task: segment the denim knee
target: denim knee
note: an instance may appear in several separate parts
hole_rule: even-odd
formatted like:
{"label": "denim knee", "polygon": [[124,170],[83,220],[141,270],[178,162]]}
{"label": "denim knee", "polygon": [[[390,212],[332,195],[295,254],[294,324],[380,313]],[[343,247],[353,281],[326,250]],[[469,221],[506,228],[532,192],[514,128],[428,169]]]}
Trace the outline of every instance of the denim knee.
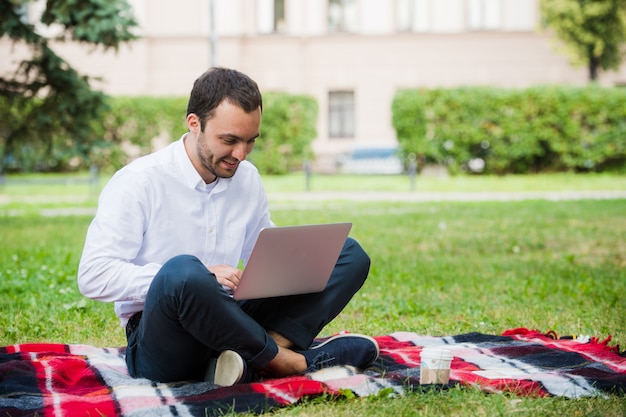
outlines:
{"label": "denim knee", "polygon": [[371,264],[371,260],[369,256],[358,242],[352,238],[348,238],[344,247],[344,253],[355,275],[363,277],[363,281],[367,277]]}
{"label": "denim knee", "polygon": [[197,295],[202,294],[204,298],[217,294],[221,288],[215,277],[197,257],[190,255],[179,255],[172,258],[163,265],[155,277],[152,286],[160,289],[159,294],[164,295],[175,296],[176,298],[183,299],[190,295]]}

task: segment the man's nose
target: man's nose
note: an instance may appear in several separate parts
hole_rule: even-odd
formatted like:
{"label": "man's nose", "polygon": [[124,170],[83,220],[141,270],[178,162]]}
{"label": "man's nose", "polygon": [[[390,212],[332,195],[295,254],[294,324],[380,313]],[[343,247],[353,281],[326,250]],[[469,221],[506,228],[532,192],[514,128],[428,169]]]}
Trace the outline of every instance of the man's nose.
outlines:
{"label": "man's nose", "polygon": [[232,154],[232,156],[240,161],[244,161],[247,156],[248,152],[247,148],[247,144],[244,142],[238,142],[234,147]]}

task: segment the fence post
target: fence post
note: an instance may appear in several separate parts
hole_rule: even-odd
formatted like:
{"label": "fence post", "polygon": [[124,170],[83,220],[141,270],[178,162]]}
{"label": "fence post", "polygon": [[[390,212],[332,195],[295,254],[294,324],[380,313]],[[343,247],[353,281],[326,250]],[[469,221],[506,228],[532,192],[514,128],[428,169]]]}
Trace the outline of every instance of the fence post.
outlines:
{"label": "fence post", "polygon": [[90,193],[90,197],[94,198],[98,196],[99,186],[99,169],[97,165],[91,165],[90,170],[89,183]]}
{"label": "fence post", "polygon": [[414,191],[416,188],[417,165],[417,158],[415,154],[416,153],[410,153],[408,156],[408,173],[410,181],[411,186],[411,190]]}
{"label": "fence post", "polygon": [[310,191],[311,187],[311,165],[309,161],[305,160],[303,164],[304,171],[305,175],[305,189],[306,191]]}

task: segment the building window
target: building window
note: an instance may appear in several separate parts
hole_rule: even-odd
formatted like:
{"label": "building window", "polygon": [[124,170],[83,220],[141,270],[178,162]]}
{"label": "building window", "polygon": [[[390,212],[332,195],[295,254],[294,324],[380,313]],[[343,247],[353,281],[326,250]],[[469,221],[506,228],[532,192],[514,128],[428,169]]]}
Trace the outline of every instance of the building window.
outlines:
{"label": "building window", "polygon": [[353,138],[355,135],[355,108],[354,91],[331,91],[329,94],[329,138]]}
{"label": "building window", "polygon": [[257,28],[258,32],[263,34],[272,33],[279,33],[285,30],[285,0],[257,0]]}
{"label": "building window", "polygon": [[285,0],[274,0],[274,14],[273,23],[275,32],[283,32],[285,28]]}
{"label": "building window", "polygon": [[329,0],[328,7],[328,23],[329,31],[342,32],[357,32],[357,27],[358,15],[356,1],[354,0]]}
{"label": "building window", "polygon": [[502,23],[501,0],[468,0],[467,4],[468,20],[468,28],[471,30],[502,30]]}
{"label": "building window", "polygon": [[430,20],[429,16],[430,12],[430,0],[396,0],[396,14],[397,30],[401,32],[426,32],[430,30]]}

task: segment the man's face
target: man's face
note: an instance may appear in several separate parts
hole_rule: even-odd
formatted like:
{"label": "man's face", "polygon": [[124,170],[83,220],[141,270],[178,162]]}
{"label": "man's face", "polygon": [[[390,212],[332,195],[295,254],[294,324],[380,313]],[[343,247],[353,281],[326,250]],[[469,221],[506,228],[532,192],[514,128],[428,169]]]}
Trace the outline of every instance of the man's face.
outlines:
{"label": "man's face", "polygon": [[188,151],[193,164],[206,183],[212,182],[217,178],[228,178],[234,175],[240,162],[244,160],[253,149],[255,141],[260,133],[261,112],[260,108],[248,113],[239,107],[224,100],[215,110],[214,116],[206,121],[204,131],[200,131],[200,122],[197,116],[192,114],[187,117],[192,139],[195,133],[195,147],[192,142]]}

